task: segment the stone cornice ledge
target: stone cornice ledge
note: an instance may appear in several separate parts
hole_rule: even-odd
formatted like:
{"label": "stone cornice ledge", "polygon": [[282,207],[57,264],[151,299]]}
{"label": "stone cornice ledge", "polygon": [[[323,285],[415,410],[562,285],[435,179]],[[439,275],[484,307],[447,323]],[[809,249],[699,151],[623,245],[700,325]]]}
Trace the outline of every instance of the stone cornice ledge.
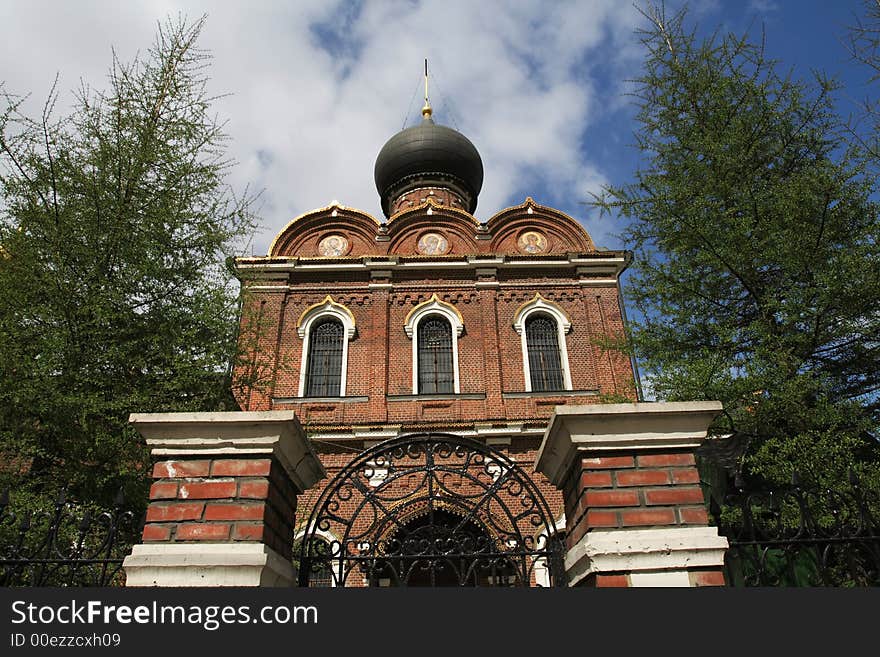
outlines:
{"label": "stone cornice ledge", "polygon": [[633,573],[719,567],[724,566],[724,556],[729,543],[726,538],[719,535],[716,527],[670,527],[638,530],[596,530],[589,532],[573,547],[566,554],[565,565],[570,587],[574,585],[592,573],[623,572]]}
{"label": "stone cornice ledge", "polygon": [[274,455],[295,484],[302,491],[307,490],[327,475],[293,411],[265,411],[259,412],[132,413],[128,420],[144,438],[153,456],[197,456]]}
{"label": "stone cornice ledge", "polygon": [[561,488],[565,475],[579,452],[598,453],[613,451],[639,451],[665,449],[695,449],[706,436],[709,425],[722,409],[721,401],[700,401],[696,402],[652,402],[558,406],[551,417],[536,459],[535,470],[546,475],[554,485]]}
{"label": "stone cornice ledge", "polygon": [[134,544],[131,554],[125,558],[123,566],[126,574],[126,587],[262,586],[276,586],[289,587],[295,585],[296,577],[292,564],[266,545],[259,543],[233,543],[165,544]]}

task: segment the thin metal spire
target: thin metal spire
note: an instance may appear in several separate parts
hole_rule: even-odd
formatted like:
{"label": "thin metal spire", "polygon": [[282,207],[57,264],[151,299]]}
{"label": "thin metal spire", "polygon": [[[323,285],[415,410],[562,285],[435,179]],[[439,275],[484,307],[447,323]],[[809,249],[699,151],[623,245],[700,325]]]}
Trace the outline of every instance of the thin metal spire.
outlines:
{"label": "thin metal spire", "polygon": [[421,111],[422,115],[425,119],[430,119],[433,111],[430,105],[428,98],[428,62],[427,57],[424,61],[425,69],[424,75],[425,93],[425,103]]}

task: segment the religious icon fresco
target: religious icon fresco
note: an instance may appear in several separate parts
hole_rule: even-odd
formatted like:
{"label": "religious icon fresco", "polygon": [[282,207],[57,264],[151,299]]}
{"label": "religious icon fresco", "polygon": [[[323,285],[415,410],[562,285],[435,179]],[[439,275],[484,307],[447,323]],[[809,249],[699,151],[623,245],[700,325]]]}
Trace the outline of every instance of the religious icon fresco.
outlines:
{"label": "religious icon fresco", "polygon": [[526,231],[519,236],[517,244],[520,250],[529,253],[536,253],[545,252],[547,245],[547,240],[541,233],[534,231]]}
{"label": "religious icon fresco", "polygon": [[348,250],[348,241],[343,235],[333,234],[325,237],[319,242],[318,249],[320,255],[327,257],[334,257],[343,255]]}
{"label": "religious icon fresco", "polygon": [[426,255],[440,255],[444,254],[448,251],[449,245],[445,237],[437,233],[429,232],[421,236],[418,242],[417,246],[419,253]]}

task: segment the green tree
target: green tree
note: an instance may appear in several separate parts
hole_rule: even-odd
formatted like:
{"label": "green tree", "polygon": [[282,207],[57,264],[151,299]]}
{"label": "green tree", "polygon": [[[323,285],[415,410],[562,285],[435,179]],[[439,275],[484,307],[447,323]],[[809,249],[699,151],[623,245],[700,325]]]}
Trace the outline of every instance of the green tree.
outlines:
{"label": "green tree", "polygon": [[876,429],[880,384],[880,265],[877,178],[869,154],[849,137],[832,101],[836,84],[820,76],[807,82],[779,72],[778,64],[765,58],[762,46],[730,33],[698,38],[681,12],[670,17],[654,6],[643,11],[648,26],[640,35],[645,51],[644,69],[634,85],[639,124],[635,140],[645,159],[632,184],[607,188],[594,203],[604,211],[616,213],[627,221],[623,237],[636,256],[625,293],[638,310],[630,341],[656,397],[669,400],[720,399],[726,410],[713,427],[718,433],[735,433],[747,447],[742,465],[745,475],[771,483],[788,483],[794,470],[822,485],[840,485],[850,467],[876,478],[878,443],[871,433]]}
{"label": "green tree", "polygon": [[196,46],[205,18],[191,24],[181,20],[160,25],[154,45],[146,55],[126,64],[113,57],[107,90],[79,89],[67,114],[55,119],[56,91],[52,91],[39,118],[24,114],[24,100],[1,88],[4,104],[0,113],[0,403],[0,488],[12,484],[18,493],[47,494],[64,485],[77,497],[109,504],[120,486],[142,501],[150,459],[126,423],[130,412],[232,409],[228,381],[235,347],[236,287],[226,260],[253,227],[252,196],[236,196],[225,181],[231,163],[225,154],[226,136],[213,113],[206,75],[210,57]]}

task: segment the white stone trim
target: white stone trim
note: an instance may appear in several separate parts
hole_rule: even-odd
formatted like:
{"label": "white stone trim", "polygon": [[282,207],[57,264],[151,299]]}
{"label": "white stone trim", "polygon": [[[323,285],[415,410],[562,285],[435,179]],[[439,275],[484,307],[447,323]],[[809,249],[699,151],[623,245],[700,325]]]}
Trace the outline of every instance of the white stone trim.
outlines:
{"label": "white stone trim", "polygon": [[265,411],[257,412],[134,413],[130,415],[129,421],[146,440],[153,456],[176,457],[188,456],[207,457],[218,455],[230,456],[261,455],[275,457],[295,485],[302,491],[309,489],[327,474],[293,411]]}
{"label": "white stone trim", "polygon": [[565,475],[578,453],[599,453],[616,450],[635,451],[696,448],[706,436],[709,425],[722,410],[722,402],[714,401],[695,402],[645,402],[621,404],[601,404],[570,406],[557,406],[551,417],[536,459],[535,470],[544,473],[555,486],[561,487]]}
{"label": "white stone trim", "polygon": [[[447,432],[455,435],[485,440],[488,445],[493,436],[497,436],[505,444],[509,444],[511,437],[539,437],[545,432],[545,428],[540,426],[534,426],[525,427],[522,422],[510,422],[501,427],[493,427],[487,424],[475,423],[474,428],[451,428]],[[373,431],[368,428],[362,429],[356,428],[351,431],[330,431],[311,434],[315,441],[325,440],[339,441],[356,440],[369,440],[371,446],[388,439],[397,437],[411,431],[402,431],[400,425],[396,426],[384,427],[381,431]]]}
{"label": "white stone trim", "polygon": [[440,300],[434,295],[431,300],[416,307],[408,316],[404,329],[406,334],[412,341],[412,385],[413,395],[418,395],[418,327],[421,322],[433,315],[439,315],[450,323],[451,331],[453,369],[454,379],[454,394],[460,394],[460,384],[458,354],[458,337],[462,335],[464,327],[460,313],[451,305]]}
{"label": "white stone trim", "polygon": [[265,587],[294,587],[296,579],[292,563],[263,543],[159,543],[133,545],[132,552],[123,562],[127,587],[222,587],[226,586]]}
{"label": "white stone trim", "polygon": [[[548,587],[551,585],[549,569],[546,558],[542,557],[535,561],[534,570],[536,585],[543,587]],[[555,522],[557,533],[566,529],[566,517],[564,511]],[[537,536],[536,545],[537,549],[545,549],[547,534],[542,532]]]}
{"label": "white stone trim", "polygon": [[630,573],[684,570],[691,568],[723,567],[724,555],[728,547],[728,539],[719,535],[716,527],[669,527],[634,530],[611,529],[590,531],[566,553],[565,566],[570,585],[574,585],[591,574],[607,572],[623,572]]}
{"label": "white stone trim", "polygon": [[614,278],[597,278],[593,279],[579,279],[577,282],[579,286],[586,287],[607,287],[615,285],[618,283],[618,279]]}
{"label": "white stone trim", "polygon": [[[335,542],[337,546],[342,544],[333,532],[323,530],[319,528],[308,532],[317,536],[332,546]],[[294,544],[305,536],[307,532],[306,528],[303,527],[295,533],[294,540]],[[332,573],[330,579],[330,587],[334,588],[338,586],[336,579],[337,573]],[[345,573],[343,569],[341,582],[345,583]]]}
{"label": "white stone trim", "polygon": [[356,330],[354,317],[350,310],[341,304],[337,303],[328,295],[322,303],[306,310],[300,318],[297,328],[297,334],[303,341],[300,365],[300,372],[298,390],[298,397],[304,397],[311,330],[317,321],[331,317],[341,323],[344,329],[342,352],[340,380],[340,396],[344,397],[346,393],[348,348],[350,340],[354,337]]}
{"label": "white stone trim", "polygon": [[674,570],[670,571],[648,572],[631,573],[629,577],[629,581],[630,587],[636,588],[645,587],[691,587],[690,577],[688,571],[684,570]]}
{"label": "white stone trim", "polygon": [[527,334],[525,326],[527,319],[533,314],[544,314],[549,316],[556,322],[558,343],[565,390],[573,390],[569,365],[566,335],[571,329],[571,322],[563,310],[555,304],[544,299],[539,293],[533,299],[519,308],[514,318],[513,328],[521,336],[521,344],[525,385],[525,391],[531,392],[532,388],[528,355]]}

